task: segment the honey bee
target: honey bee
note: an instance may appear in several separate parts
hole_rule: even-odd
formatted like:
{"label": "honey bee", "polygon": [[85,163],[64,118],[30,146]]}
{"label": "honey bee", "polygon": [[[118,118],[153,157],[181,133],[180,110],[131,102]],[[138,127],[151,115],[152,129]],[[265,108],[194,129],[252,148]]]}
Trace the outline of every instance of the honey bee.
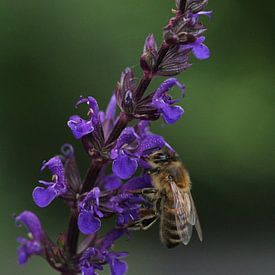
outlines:
{"label": "honey bee", "polygon": [[188,171],[180,161],[178,155],[174,152],[166,147],[163,149],[153,153],[146,159],[151,168],[148,173],[151,177],[154,188],[143,189],[142,194],[146,197],[150,197],[155,203],[155,215],[146,215],[146,209],[143,209],[141,215],[144,214],[142,219],[138,223],[139,229],[148,229],[156,220],[160,219],[160,238],[163,244],[169,248],[174,247],[181,243],[187,245],[191,238],[193,226],[195,226],[199,238],[202,242],[202,232],[197,213],[191,193],[191,183]]}

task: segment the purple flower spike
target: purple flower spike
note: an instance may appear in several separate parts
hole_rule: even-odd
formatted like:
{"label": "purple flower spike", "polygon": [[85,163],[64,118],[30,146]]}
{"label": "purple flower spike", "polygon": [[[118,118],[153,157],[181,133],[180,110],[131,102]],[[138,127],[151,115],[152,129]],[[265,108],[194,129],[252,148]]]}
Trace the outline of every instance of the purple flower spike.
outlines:
{"label": "purple flower spike", "polygon": [[43,230],[40,222],[37,216],[31,212],[29,211],[25,211],[16,217],[16,222],[18,225],[23,224],[27,229],[29,233],[28,235],[29,239],[27,239],[20,237],[16,240],[18,241],[20,245],[17,250],[18,256],[18,260],[19,264],[25,264],[30,256],[35,255],[41,255],[43,252],[43,243],[45,240],[45,234]]}
{"label": "purple flower spike", "polygon": [[165,80],[155,92],[152,101],[152,106],[156,108],[162,115],[164,119],[168,124],[172,124],[174,123],[181,118],[184,112],[184,110],[179,106],[174,106],[173,104],[178,101],[172,99],[168,93],[169,89],[170,89],[176,85],[177,86],[181,89],[183,95],[185,91],[185,87],[178,82],[176,78],[170,78],[166,80]]}
{"label": "purple flower spike", "polygon": [[86,103],[89,107],[88,115],[89,119],[89,120],[82,119],[80,116],[76,115],[71,116],[67,124],[68,126],[71,130],[73,134],[76,139],[79,139],[88,134],[94,131],[98,126],[100,122],[99,115],[99,110],[97,102],[93,97],[83,98],[81,97],[79,101],[75,104],[77,108],[80,104]]}
{"label": "purple flower spike", "polygon": [[99,204],[100,190],[97,186],[88,193],[84,200],[80,203],[79,204],[80,213],[78,219],[78,226],[80,230],[83,234],[91,234],[97,231],[98,231],[101,226],[101,221],[99,219],[103,217],[103,213],[99,210]]}
{"label": "purple flower spike", "polygon": [[46,168],[47,168],[51,171],[53,175],[52,180],[51,182],[44,181],[40,181],[38,182],[46,186],[46,188],[44,187],[36,187],[33,191],[32,195],[35,203],[40,207],[45,207],[49,205],[55,198],[64,194],[67,190],[65,180],[64,172],[64,168],[61,159],[57,156],[52,158],[48,161],[44,163],[41,169],[42,171]]}

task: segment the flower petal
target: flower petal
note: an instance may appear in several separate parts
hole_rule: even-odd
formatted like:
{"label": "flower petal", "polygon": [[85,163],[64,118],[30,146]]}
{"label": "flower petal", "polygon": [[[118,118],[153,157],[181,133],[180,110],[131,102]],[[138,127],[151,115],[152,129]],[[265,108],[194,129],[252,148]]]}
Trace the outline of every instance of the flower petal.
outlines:
{"label": "flower petal", "polygon": [[47,206],[56,198],[58,194],[56,190],[51,186],[52,187],[45,188],[41,187],[37,187],[34,189],[32,194],[34,202],[40,207],[42,207],[42,208]]}
{"label": "flower petal", "polygon": [[20,246],[19,248],[18,246],[17,253],[18,262],[21,266],[22,265],[26,263],[28,259],[28,255],[25,250],[25,247],[24,246]]}
{"label": "flower petal", "polygon": [[61,157],[56,156],[54,157],[53,157],[47,161],[43,163],[41,170],[42,171],[47,168],[53,173],[51,174],[57,175],[59,177],[63,177],[64,175],[64,171],[63,164],[60,158]]}
{"label": "flower petal", "polygon": [[122,192],[125,191],[138,190],[136,189],[148,188],[152,187],[151,181],[149,176],[145,174],[144,176],[136,177],[135,177],[131,179],[126,183],[121,186],[121,190]]}
{"label": "flower petal", "polygon": [[93,216],[90,212],[86,211],[82,211],[79,215],[78,220],[78,226],[80,231],[84,234],[91,234],[97,231],[98,231],[101,226],[101,220]]}
{"label": "flower petal", "polygon": [[184,113],[184,111],[182,107],[178,106],[171,106],[167,104],[165,104],[164,106],[163,104],[162,114],[165,121],[166,122],[169,124],[173,124],[174,123],[181,118]]}
{"label": "flower petal", "polygon": [[131,158],[124,154],[125,155],[120,154],[113,162],[112,169],[114,174],[115,174],[121,178],[123,179],[127,179],[131,177],[135,172],[137,170],[138,164],[136,159]]}
{"label": "flower petal", "polygon": [[157,90],[155,92],[153,98],[153,105],[154,107],[154,103],[158,102],[162,98],[165,93],[169,91],[172,87],[177,86],[182,92],[183,95],[185,92],[185,86],[180,83],[176,78],[169,78],[162,82],[161,84]]}
{"label": "flower petal", "polygon": [[[104,250],[108,250],[112,247],[113,243],[123,235],[126,231],[127,230],[116,229],[112,229],[114,230],[109,231],[105,236],[103,241],[101,245],[101,249]],[[128,254],[124,255],[127,256],[127,255]]]}
{"label": "flower petal", "polygon": [[79,139],[88,134],[94,131],[94,126],[92,121],[91,120],[87,120],[89,121],[83,119],[77,115],[73,115],[75,116],[71,116],[67,124],[68,126],[71,130],[73,134],[76,139]]}
{"label": "flower petal", "polygon": [[151,154],[153,151],[158,150],[159,150],[165,146],[165,140],[161,136],[153,134],[149,134],[151,135],[148,135],[142,139],[136,151],[137,156],[141,156]]}
{"label": "flower petal", "polygon": [[105,115],[105,119],[108,120],[106,119],[114,120],[115,116],[116,108],[116,98],[115,94],[113,94],[107,107]]}
{"label": "flower petal", "polygon": [[81,269],[82,273],[82,275],[95,275],[98,273],[95,273],[93,266],[91,266],[87,268],[85,267],[84,267]]}
{"label": "flower petal", "polygon": [[110,175],[106,176],[102,179],[102,182],[105,190],[111,190],[116,189],[120,187],[122,183],[119,177],[113,174]]}
{"label": "flower petal", "polygon": [[25,211],[18,215],[15,220],[18,226],[21,222],[23,224],[32,235],[35,240],[42,240],[44,237],[44,232],[42,228],[42,226],[39,219],[38,218],[35,214],[29,211]]}
{"label": "flower petal", "polygon": [[196,58],[201,60],[208,59],[210,56],[210,52],[209,48],[204,44],[202,43],[198,45],[193,48],[192,51],[193,53]]}
{"label": "flower petal", "polygon": [[126,262],[124,261],[119,260],[116,258],[112,258],[109,262],[111,274],[114,275],[122,275],[126,274],[127,270],[128,270],[128,266]]}
{"label": "flower petal", "polygon": [[149,50],[157,52],[158,50],[157,44],[155,40],[154,36],[152,33],[148,35],[145,41],[144,47],[144,51]]}
{"label": "flower petal", "polygon": [[128,127],[124,129],[120,135],[117,141],[116,147],[114,148],[119,149],[123,146],[123,145],[132,143],[136,138],[137,140],[138,136],[135,131],[133,127]]}
{"label": "flower petal", "polygon": [[141,137],[145,136],[150,133],[150,122],[145,120],[142,120],[137,124],[136,129],[137,134]]}

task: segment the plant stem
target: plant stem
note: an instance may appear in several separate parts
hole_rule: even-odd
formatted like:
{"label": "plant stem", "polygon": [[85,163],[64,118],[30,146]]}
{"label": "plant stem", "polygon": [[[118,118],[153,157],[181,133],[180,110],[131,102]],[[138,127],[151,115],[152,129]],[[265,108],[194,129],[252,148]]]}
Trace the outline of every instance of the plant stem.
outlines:
{"label": "plant stem", "polygon": [[68,227],[67,240],[68,252],[70,257],[74,256],[76,254],[77,250],[79,233],[78,224],[77,226],[78,212],[76,202],[74,202],[74,204],[71,208],[71,214],[69,223]]}
{"label": "plant stem", "polygon": [[158,52],[158,58],[154,67],[151,74],[144,74],[144,75],[141,79],[135,93],[136,95],[136,99],[139,100],[142,98],[152,79],[156,72],[157,72],[160,65],[167,53],[169,49],[169,45],[164,41],[161,46]]}
{"label": "plant stem", "polygon": [[131,119],[126,113],[122,112],[121,111],[120,116],[117,122],[108,138],[108,139],[105,144],[105,146],[107,146],[114,142],[119,136],[122,131],[127,125],[128,123]]}
{"label": "plant stem", "polygon": [[67,271],[63,271],[59,274],[64,275],[75,275],[80,274],[74,271],[66,270]]}
{"label": "plant stem", "polygon": [[89,192],[94,186],[95,182],[102,167],[105,161],[101,158],[95,159],[93,159],[91,165],[86,174],[81,191],[80,193],[82,194],[86,192]]}

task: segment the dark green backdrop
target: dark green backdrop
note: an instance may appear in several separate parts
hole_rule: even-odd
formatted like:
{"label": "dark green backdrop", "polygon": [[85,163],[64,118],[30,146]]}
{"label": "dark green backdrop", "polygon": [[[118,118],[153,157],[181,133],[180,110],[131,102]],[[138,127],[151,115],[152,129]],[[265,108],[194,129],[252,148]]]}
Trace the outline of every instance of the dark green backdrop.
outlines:
{"label": "dark green backdrop", "polygon": [[[122,241],[117,248],[129,251],[129,274],[137,275],[142,274],[274,274],[275,266],[275,198],[274,102],[275,98],[274,87],[274,13],[275,5],[273,1],[223,0],[210,0],[209,8],[215,12],[213,18],[208,24],[207,43],[212,53],[211,59],[203,62],[195,61],[192,68],[180,76],[179,80],[187,85],[187,96],[183,103],[186,113],[183,119],[174,126],[153,125],[154,131],[162,134],[180,153],[192,176],[194,196],[204,231],[205,241],[200,245],[195,234],[189,247],[182,246],[169,251],[159,243],[157,225],[148,232],[135,233],[130,241]],[[66,207],[57,201],[48,208],[41,210],[34,206],[30,194],[40,176],[39,170],[41,161],[59,152],[60,145],[66,141],[76,145],[78,159],[84,168],[88,160],[80,145],[73,138],[66,125],[68,117],[75,113],[74,104],[80,95],[94,95],[104,109],[122,70],[127,66],[135,66],[136,71],[145,36],[152,31],[161,42],[161,28],[169,18],[173,0],[81,0],[24,0],[0,0],[0,37],[1,143],[0,148],[1,212],[1,274],[36,274],[45,275],[53,273],[40,258],[33,258],[26,267],[18,267],[16,263],[16,236],[25,234],[25,230],[15,228],[12,215],[28,208],[39,214],[43,223],[52,236],[63,230],[66,224],[68,214]]]}

